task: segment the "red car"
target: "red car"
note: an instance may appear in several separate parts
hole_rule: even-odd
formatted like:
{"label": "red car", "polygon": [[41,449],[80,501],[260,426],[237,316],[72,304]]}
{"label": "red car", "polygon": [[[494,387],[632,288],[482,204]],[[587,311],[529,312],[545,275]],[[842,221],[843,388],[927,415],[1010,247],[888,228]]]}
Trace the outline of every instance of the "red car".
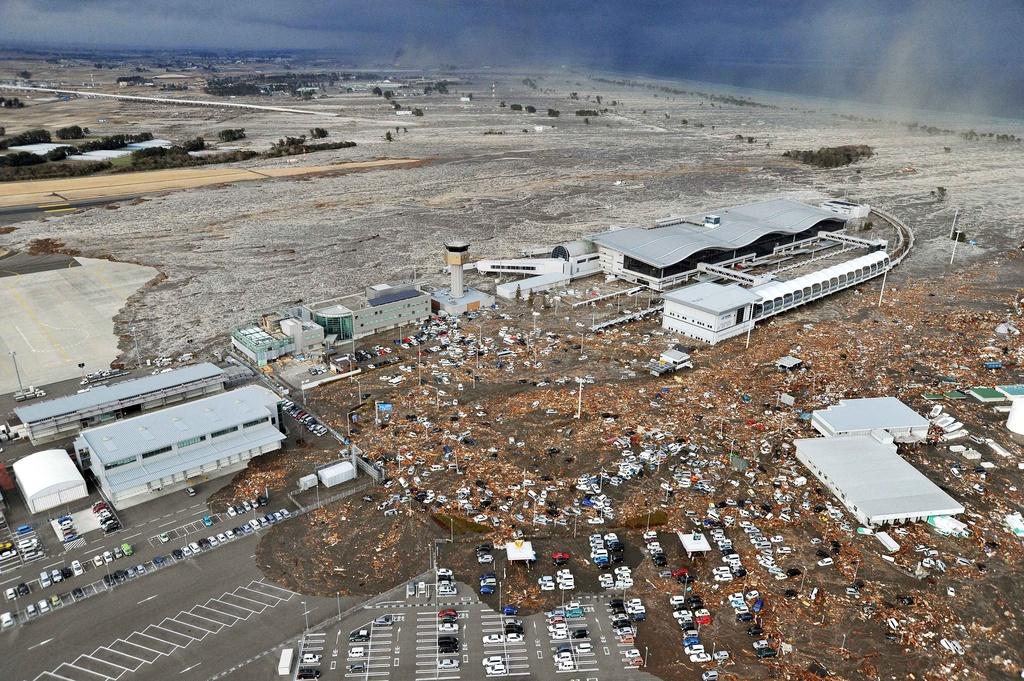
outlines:
{"label": "red car", "polygon": [[553,553],[551,557],[555,565],[562,565],[566,563],[570,558],[570,554],[566,552],[559,551]]}
{"label": "red car", "polygon": [[446,609],[438,612],[438,618],[453,617],[457,617],[457,612],[453,609]]}
{"label": "red car", "polygon": [[680,567],[672,571],[672,577],[678,580],[682,580],[689,577],[689,573],[688,568],[684,567]]}

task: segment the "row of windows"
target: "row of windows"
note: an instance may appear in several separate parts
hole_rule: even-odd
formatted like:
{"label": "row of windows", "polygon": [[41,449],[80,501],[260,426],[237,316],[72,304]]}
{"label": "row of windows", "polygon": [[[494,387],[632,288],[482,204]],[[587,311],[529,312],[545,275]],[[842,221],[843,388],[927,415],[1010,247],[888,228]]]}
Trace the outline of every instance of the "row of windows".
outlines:
{"label": "row of windows", "polygon": [[874,264],[868,267],[859,268],[849,274],[843,274],[822,283],[816,283],[801,290],[760,304],[755,304],[753,317],[757,318],[765,314],[779,311],[807,300],[825,295],[831,291],[841,289],[860,281],[876,276],[888,268],[889,262],[887,257],[883,262]]}
{"label": "row of windows", "polygon": [[142,458],[144,459],[148,458],[172,451],[172,446],[169,445],[164,447],[154,450],[146,452],[142,454]]}
{"label": "row of windows", "polygon": [[666,316],[686,322],[690,324],[711,330],[714,328],[710,324],[686,317],[680,314],[666,310],[665,313]]}
{"label": "row of windows", "polygon": [[261,418],[255,420],[243,423],[243,428],[248,428],[260,425],[267,422],[268,418]]}
{"label": "row of windows", "polygon": [[493,265],[488,269],[497,270],[524,271],[536,271],[536,266],[524,265],[497,265]]}
{"label": "row of windows", "polygon": [[104,464],[104,470],[110,470],[122,466],[134,463],[136,462],[136,458],[134,457],[130,457],[109,462]]}
{"label": "row of windows", "polygon": [[206,440],[206,435],[203,435],[191,438],[190,438],[177,442],[177,448],[180,449],[193,445]]}
{"label": "row of windows", "polygon": [[229,428],[223,429],[216,431],[211,434],[211,438],[216,438],[237,431],[237,425]]}

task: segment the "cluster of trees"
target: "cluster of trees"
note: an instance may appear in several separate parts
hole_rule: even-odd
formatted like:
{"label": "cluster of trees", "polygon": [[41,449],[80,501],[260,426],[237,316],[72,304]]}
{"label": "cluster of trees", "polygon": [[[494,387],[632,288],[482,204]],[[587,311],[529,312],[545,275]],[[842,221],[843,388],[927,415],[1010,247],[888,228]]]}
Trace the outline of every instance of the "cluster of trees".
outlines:
{"label": "cluster of trees", "polygon": [[227,128],[218,132],[218,139],[222,142],[230,142],[245,138],[246,136],[244,128]]}
{"label": "cluster of trees", "polygon": [[0,150],[15,146],[42,143],[50,143],[52,140],[50,133],[44,129],[32,129],[6,139],[0,141]]}
{"label": "cluster of trees", "polygon": [[124,76],[118,77],[116,81],[119,85],[123,83],[124,85],[135,86],[142,85],[149,80],[145,77],[133,75],[134,76]]}
{"label": "cluster of trees", "polygon": [[146,141],[150,141],[154,138],[152,133],[148,132],[133,134],[118,134],[87,141],[77,145],[77,152],[87,152],[101,150],[114,150],[121,149],[130,144]]}
{"label": "cluster of trees", "polygon": [[745,136],[741,134],[738,134],[733,137],[737,141],[745,141],[750,144],[756,143],[756,138],[752,136]]}
{"label": "cluster of trees", "polygon": [[449,94],[448,81],[443,80],[438,82],[428,84],[424,86],[423,93],[426,95],[436,91],[439,94]]}
{"label": "cluster of trees", "polygon": [[262,154],[262,158],[273,158],[301,154],[318,151],[348,148],[357,146],[355,142],[347,141],[312,144],[307,143],[305,135],[298,137],[286,137],[273,144],[270,150]]}
{"label": "cluster of trees", "polygon": [[189,154],[185,146],[176,146],[168,148],[155,147],[138,150],[131,154],[129,165],[119,168],[114,172],[131,172],[149,170],[153,170],[243,161],[256,157],[259,153],[252,151],[234,151],[202,157],[194,157]]}
{"label": "cluster of trees", "polygon": [[85,135],[89,133],[89,129],[76,125],[66,127],[57,129],[55,132],[56,137],[61,140],[82,139]]}
{"label": "cluster of trees", "polygon": [[313,139],[320,139],[325,138],[329,136],[329,132],[325,129],[320,127],[315,127],[310,129],[310,137]]}
{"label": "cluster of trees", "polygon": [[534,90],[538,89],[538,85],[533,79],[529,78],[524,78],[522,81],[523,85],[529,88]]}
{"label": "cluster of trees", "polygon": [[205,139],[199,135],[195,138],[184,142],[179,146],[186,152],[203,151],[206,147]]}
{"label": "cluster of trees", "polygon": [[393,91],[389,90],[383,90],[379,87],[375,86],[371,91],[374,95],[383,97],[390,100],[394,95]]}
{"label": "cluster of trees", "polygon": [[551,108],[547,108],[547,116],[552,117],[559,117],[560,115],[560,111],[556,109]]}
{"label": "cluster of trees", "polygon": [[0,182],[69,177],[87,176],[113,167],[109,162],[74,162],[76,163],[53,164],[42,164],[19,167],[0,167]]}
{"label": "cluster of trees", "polygon": [[269,94],[269,90],[249,82],[235,82],[223,79],[210,79],[204,89],[206,93],[211,95],[228,97],[235,96],[252,96]]}
{"label": "cluster of trees", "polygon": [[6,155],[0,155],[0,167],[19,167],[43,163],[47,160],[39,155],[27,152],[16,152]]}
{"label": "cluster of trees", "polygon": [[15,97],[11,98],[7,98],[0,96],[0,108],[23,108],[24,104],[19,98]]}
{"label": "cluster of trees", "polygon": [[30,79],[32,75],[29,71],[25,70],[21,70],[17,72],[18,78],[26,80]]}
{"label": "cluster of trees", "polygon": [[729,95],[721,95],[697,91],[690,91],[627,79],[611,79],[596,77],[592,80],[604,83],[643,88],[668,94],[697,96],[710,101],[735,105],[771,109],[779,109],[775,106],[763,103],[747,98],[742,98]]}
{"label": "cluster of trees", "polygon": [[823,147],[816,150],[792,150],[784,152],[783,156],[811,165],[822,168],[835,168],[851,164],[865,158],[870,158],[873,154],[873,149],[867,145],[844,145],[836,147]]}
{"label": "cluster of trees", "polygon": [[574,115],[584,117],[598,117],[600,113],[596,110],[590,109],[581,109],[576,111]]}
{"label": "cluster of trees", "polygon": [[[536,113],[537,110],[535,106],[531,105],[526,105],[526,106],[516,103],[512,103],[508,108],[513,111],[524,111],[528,113]],[[503,107],[504,102],[500,103]],[[551,111],[549,108],[549,112]]]}

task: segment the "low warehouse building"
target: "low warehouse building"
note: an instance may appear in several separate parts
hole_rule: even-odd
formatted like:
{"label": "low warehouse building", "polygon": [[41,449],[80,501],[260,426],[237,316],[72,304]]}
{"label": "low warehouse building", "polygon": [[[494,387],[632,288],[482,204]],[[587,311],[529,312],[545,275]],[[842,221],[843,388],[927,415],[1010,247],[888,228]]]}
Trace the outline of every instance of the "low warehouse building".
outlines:
{"label": "low warehouse building", "polygon": [[93,387],[87,391],[16,408],[15,413],[25,426],[29,439],[35,444],[72,436],[84,428],[115,419],[134,415],[150,409],[162,407],[172,403],[220,392],[224,389],[225,377],[222,369],[210,363],[202,363],[149,376]]}
{"label": "low warehouse building", "polygon": [[797,459],[864,525],[874,526],[926,520],[930,517],[951,516],[965,512],[963,507],[900,456],[892,435],[879,429],[867,435],[799,439],[794,441]]}
{"label": "low warehouse building", "polygon": [[16,480],[30,512],[37,513],[65,505],[71,502],[88,497],[88,491],[84,478],[66,451],[62,449],[54,449],[37,452],[25,457],[12,464]]}
{"label": "low warehouse building", "polygon": [[553,288],[567,286],[570,281],[569,275],[561,273],[549,273],[496,285],[496,295],[507,300],[528,299],[535,293],[543,292]]}
{"label": "low warehouse building", "polygon": [[80,465],[91,470],[107,499],[119,508],[130,507],[202,480],[219,477],[245,468],[250,459],[279,449],[285,437],[279,429],[278,396],[264,387],[248,386],[156,412],[83,431],[74,444]]}
{"label": "low warehouse building", "polygon": [[902,440],[914,441],[923,439],[927,436],[930,424],[927,420],[897,398],[891,397],[877,397],[842,400],[837,404],[821,410],[815,410],[812,415],[811,424],[819,432],[826,436],[868,435],[875,430],[883,430]]}
{"label": "low warehouse building", "polygon": [[318,470],[317,475],[321,484],[329,488],[353,479],[357,476],[354,465],[349,461],[341,461]]}

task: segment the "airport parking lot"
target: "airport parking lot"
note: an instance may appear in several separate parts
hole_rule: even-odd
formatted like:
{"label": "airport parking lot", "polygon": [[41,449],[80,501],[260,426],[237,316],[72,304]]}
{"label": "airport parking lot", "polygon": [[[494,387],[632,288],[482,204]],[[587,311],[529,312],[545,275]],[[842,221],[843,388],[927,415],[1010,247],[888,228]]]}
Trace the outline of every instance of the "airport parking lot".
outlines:
{"label": "airport parking lot", "polygon": [[[584,597],[583,614],[576,625],[588,628],[589,636],[571,640],[576,663],[573,669],[558,669],[555,660],[555,652],[560,642],[552,640],[545,626],[543,614],[521,617],[501,614],[480,601],[465,584],[458,584],[458,596],[432,596],[432,584],[426,584],[426,590],[407,597],[404,587],[388,594],[389,599],[363,607],[342,622],[300,641],[296,653],[320,655],[321,660],[304,665],[296,664],[292,670],[293,679],[300,666],[319,670],[321,680],[366,679],[405,681],[471,681],[484,678],[524,677],[540,679],[577,679],[595,681],[654,678],[625,663],[621,655],[622,647],[608,629],[606,599],[595,596]],[[439,652],[438,636],[442,635],[439,612],[453,610],[459,648],[457,653]],[[505,634],[506,626],[517,620],[522,622],[522,640],[511,640]],[[482,662],[486,659],[503,661],[505,672],[489,674]],[[457,660],[458,667],[452,668],[438,660]]]}

